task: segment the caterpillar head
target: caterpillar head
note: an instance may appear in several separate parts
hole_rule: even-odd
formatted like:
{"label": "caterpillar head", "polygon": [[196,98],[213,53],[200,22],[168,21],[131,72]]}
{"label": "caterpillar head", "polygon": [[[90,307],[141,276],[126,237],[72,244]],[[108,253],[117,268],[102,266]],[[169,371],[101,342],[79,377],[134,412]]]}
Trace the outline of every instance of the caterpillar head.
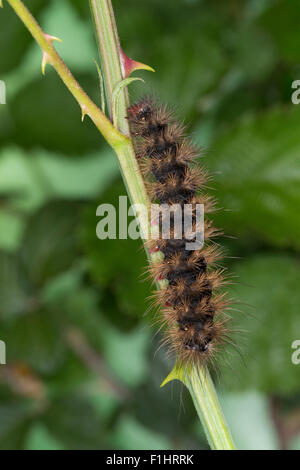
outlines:
{"label": "caterpillar head", "polygon": [[147,101],[144,101],[137,103],[129,108],[128,111],[128,116],[130,121],[134,123],[134,122],[138,122],[141,123],[146,121],[151,117],[152,113],[153,113],[151,104]]}

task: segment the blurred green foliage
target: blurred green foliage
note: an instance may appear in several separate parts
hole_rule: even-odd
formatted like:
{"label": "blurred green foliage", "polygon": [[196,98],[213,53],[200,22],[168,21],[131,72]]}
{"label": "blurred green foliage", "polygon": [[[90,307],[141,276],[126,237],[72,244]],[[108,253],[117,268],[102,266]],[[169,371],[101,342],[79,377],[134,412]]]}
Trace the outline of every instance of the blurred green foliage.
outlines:
{"label": "blurred green foliage", "polygon": [[[90,449],[94,448],[145,449],[175,449],[208,448],[188,393],[177,382],[163,389],[158,388],[172,365],[162,350],[155,355],[159,342],[151,315],[145,316],[152,287],[144,276],[146,257],[138,240],[97,240],[96,235],[96,208],[101,202],[117,204],[119,195],[126,194],[115,157],[88,118],[82,125],[78,106],[49,65],[45,78],[40,73],[40,49],[4,0],[4,9],[0,11],[0,77],[7,85],[7,104],[0,107],[0,337],[7,344],[7,366],[0,366],[0,449]],[[241,313],[233,311],[238,349],[229,350],[218,384],[228,419],[234,430],[237,443],[244,448],[276,448],[282,444],[270,412],[275,397],[278,402],[282,423],[300,415],[300,367],[291,363],[291,343],[300,337],[299,293],[300,185],[300,109],[291,103],[292,81],[300,78],[299,25],[300,12],[297,1],[271,0],[172,0],[144,2],[114,0],[114,5],[122,46],[128,55],[154,67],[156,74],[140,72],[147,83],[130,85],[131,100],[148,91],[174,106],[180,119],[184,119],[195,142],[206,149],[204,163],[214,175],[209,191],[219,199],[221,208],[215,215],[216,224],[227,234],[220,241],[229,254],[224,263],[234,275],[232,294]],[[98,77],[93,60],[97,55],[88,3],[81,0],[27,0],[27,4],[47,32],[64,39],[57,49],[87,92],[100,104]],[[299,423],[289,442],[290,447],[297,447]]]}

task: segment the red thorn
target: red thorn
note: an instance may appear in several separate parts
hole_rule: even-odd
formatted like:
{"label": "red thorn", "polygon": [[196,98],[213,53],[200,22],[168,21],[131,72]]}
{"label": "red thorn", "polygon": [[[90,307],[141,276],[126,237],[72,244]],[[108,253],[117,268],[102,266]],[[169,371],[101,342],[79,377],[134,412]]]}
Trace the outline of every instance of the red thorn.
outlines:
{"label": "red thorn", "polygon": [[147,65],[140,62],[138,62],[128,57],[120,47],[121,59],[121,61],[123,78],[126,78],[130,76],[133,71],[140,69],[142,69],[154,72],[153,68]]}

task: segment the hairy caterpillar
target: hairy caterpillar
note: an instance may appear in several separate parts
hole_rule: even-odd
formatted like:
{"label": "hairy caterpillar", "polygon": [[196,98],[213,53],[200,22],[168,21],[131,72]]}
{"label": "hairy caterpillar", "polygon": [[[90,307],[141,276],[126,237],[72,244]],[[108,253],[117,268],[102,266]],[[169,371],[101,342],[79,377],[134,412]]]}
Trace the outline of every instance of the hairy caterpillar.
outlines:
{"label": "hairy caterpillar", "polygon": [[[216,290],[226,282],[223,269],[214,267],[221,257],[221,251],[212,238],[220,234],[205,217],[204,232],[204,249],[186,250],[187,237],[185,232],[180,239],[176,234],[174,218],[171,222],[171,230],[169,239],[161,238],[148,241],[150,252],[159,251],[163,253],[163,259],[151,268],[151,274],[155,280],[162,279],[167,280],[167,286],[155,293],[156,302],[161,306],[161,322],[165,327],[165,341],[175,353],[178,361],[185,365],[191,362],[205,364],[212,359],[220,344],[228,341],[227,316],[224,312],[228,307],[228,302],[224,293],[216,293]],[[182,207],[188,203],[192,209],[194,227],[194,209],[197,204],[204,204],[205,215],[214,209],[214,202],[212,198],[198,193],[208,178],[206,171],[195,164],[198,157],[198,151],[185,136],[183,127],[177,123],[166,107],[159,105],[151,98],[144,98],[127,110],[131,133],[134,138],[137,156],[143,173],[147,181],[152,201],[169,205],[178,204]]]}

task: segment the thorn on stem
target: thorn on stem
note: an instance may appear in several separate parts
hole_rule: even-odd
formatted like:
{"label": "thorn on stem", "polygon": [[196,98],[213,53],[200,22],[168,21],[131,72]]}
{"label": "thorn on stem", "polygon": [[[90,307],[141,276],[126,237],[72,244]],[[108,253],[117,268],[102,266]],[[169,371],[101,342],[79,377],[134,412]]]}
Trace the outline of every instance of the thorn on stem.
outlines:
{"label": "thorn on stem", "polygon": [[133,71],[141,69],[154,72],[156,71],[151,67],[147,65],[140,62],[138,62],[130,58],[126,55],[122,49],[120,49],[121,60],[122,72],[123,78],[126,78],[130,76],[130,75]]}
{"label": "thorn on stem", "polygon": [[42,74],[45,75],[45,71],[46,67],[47,64],[51,62],[47,59],[49,59],[49,55],[44,51],[43,53],[42,60],[41,68],[42,70]]}
{"label": "thorn on stem", "polygon": [[87,109],[85,105],[81,105],[81,109],[82,113],[81,121],[83,122],[85,117],[88,113],[87,114]]}
{"label": "thorn on stem", "polygon": [[45,33],[44,32],[45,39],[52,44],[53,41],[63,42],[62,39],[59,38],[55,36],[49,35]]}
{"label": "thorn on stem", "polygon": [[[42,66],[41,64],[42,70],[42,74],[45,75],[46,65],[51,63],[49,54],[45,51],[43,51],[42,62]],[[46,34],[45,32],[44,35],[44,36],[48,43],[50,43],[52,46],[52,42],[55,41],[62,42],[62,40],[60,38]]]}

